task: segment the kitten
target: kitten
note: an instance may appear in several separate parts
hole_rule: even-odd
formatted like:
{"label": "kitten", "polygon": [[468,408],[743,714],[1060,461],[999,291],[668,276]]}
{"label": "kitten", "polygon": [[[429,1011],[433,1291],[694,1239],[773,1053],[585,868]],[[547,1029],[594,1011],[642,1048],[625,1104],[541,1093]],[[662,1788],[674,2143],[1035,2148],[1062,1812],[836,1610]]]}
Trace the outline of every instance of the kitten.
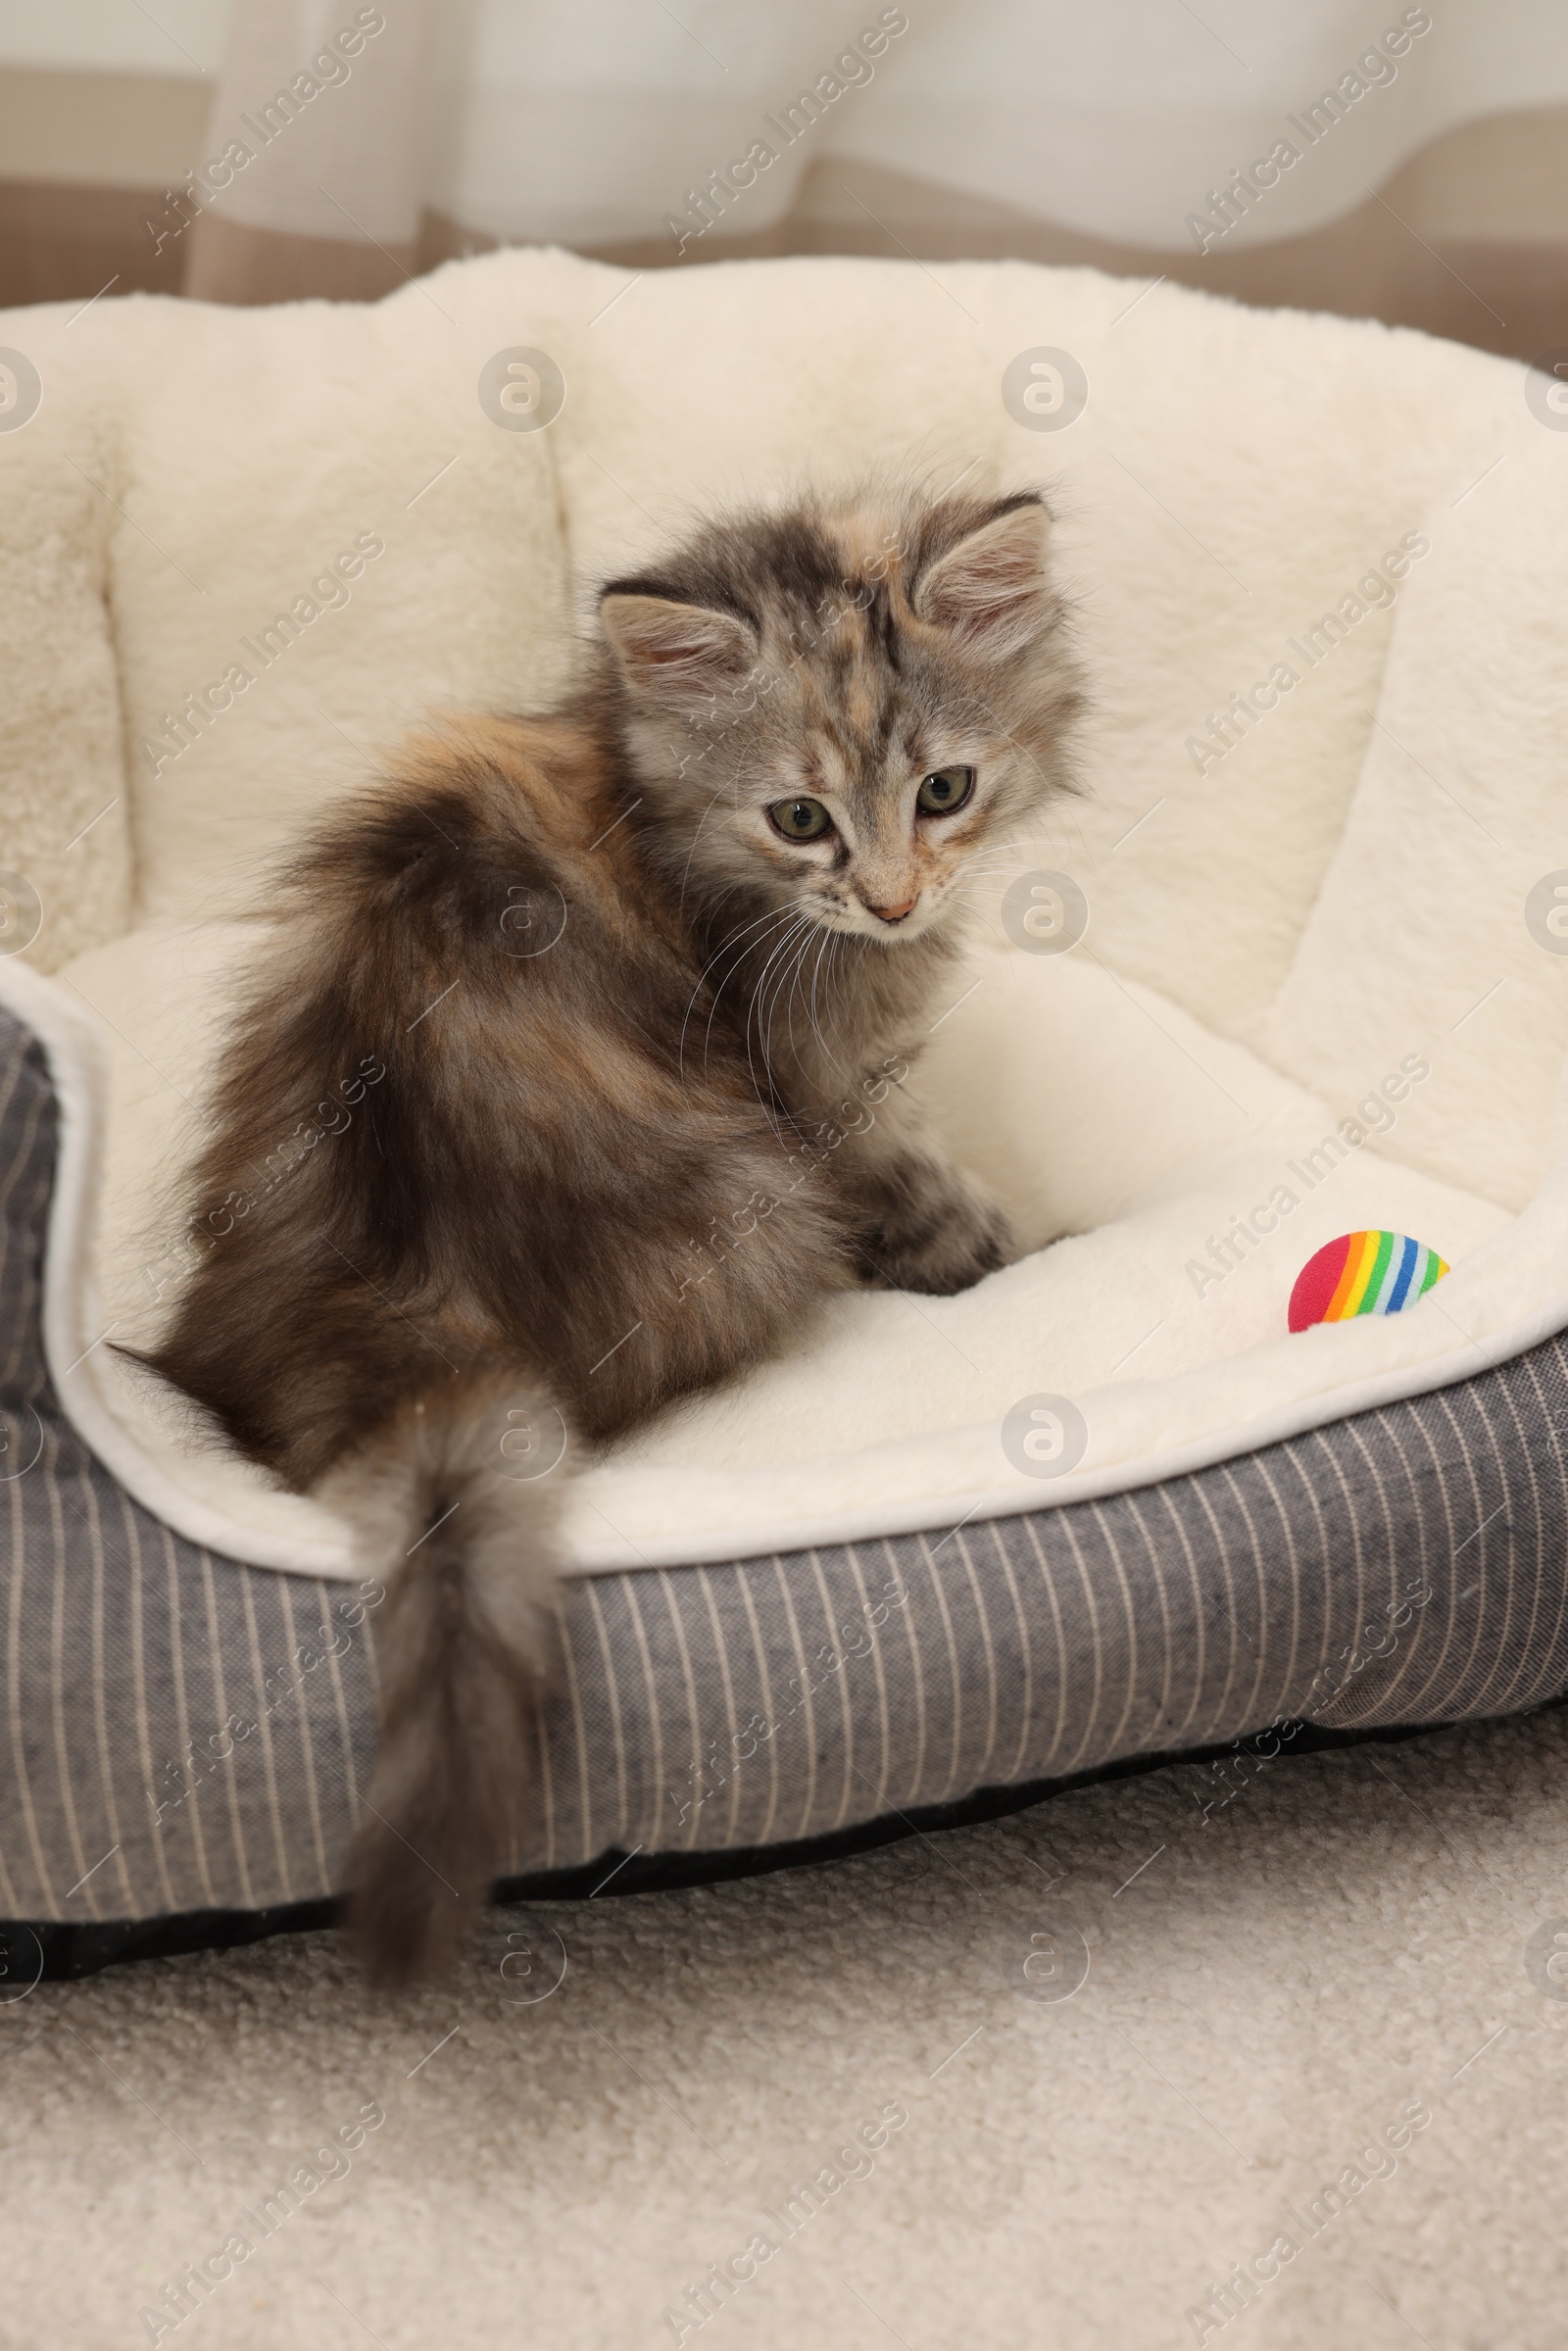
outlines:
{"label": "kitten", "polygon": [[377,792],[331,813],[286,872],[283,917],[225,1053],[193,1194],[202,1256],[150,1361],[208,1410],[242,1452],[353,1519],[366,1565],[390,1583],[377,1654],[384,1693],[379,1753],[349,1865],[349,1918],[374,1979],[407,1982],[450,1958],[465,1917],[525,1837],[540,1704],[553,1669],[556,1500],[569,1459],[784,1347],[825,1293],[859,1281],[946,1294],[1005,1263],[1010,1240],[999,1207],[942,1155],[905,1080],[956,970],[976,852],[1004,841],[1069,778],[1065,743],[1082,700],[1046,563],[1047,508],[1032,492],[1000,499],[858,499],[710,523],[660,564],[605,586],[590,678],[548,715],[475,718],[416,742]]}

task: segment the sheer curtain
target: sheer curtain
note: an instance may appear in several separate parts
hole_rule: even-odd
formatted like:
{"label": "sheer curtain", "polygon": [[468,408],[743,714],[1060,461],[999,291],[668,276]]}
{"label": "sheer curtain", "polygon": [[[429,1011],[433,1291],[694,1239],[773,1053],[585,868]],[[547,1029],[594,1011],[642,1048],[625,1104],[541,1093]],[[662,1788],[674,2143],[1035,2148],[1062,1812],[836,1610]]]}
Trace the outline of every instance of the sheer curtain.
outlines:
{"label": "sheer curtain", "polygon": [[[810,0],[773,11],[723,0],[681,0],[678,16],[648,0],[604,0],[583,8],[484,0],[445,17],[436,70],[443,108],[423,168],[430,203],[456,220],[504,238],[548,236],[574,245],[656,238],[688,190],[763,141],[778,154],[725,220],[755,234],[788,215],[811,167],[852,157],[1108,241],[1179,251],[1191,240],[1186,220],[1235,170],[1291,143],[1307,169],[1286,169],[1245,228],[1275,239],[1319,226],[1348,211],[1431,138],[1486,114],[1568,100],[1568,11],[1554,0],[1438,0],[1436,9],[1206,0],[1200,15],[1176,0],[917,0],[885,9]],[[1307,112],[1332,92],[1342,116],[1313,147]],[[789,144],[788,108],[807,93],[819,100],[817,119]],[[241,15],[284,16],[266,0],[241,0]]]}
{"label": "sheer curtain", "polygon": [[[1008,253],[1179,278],[1252,298],[1375,313],[1528,355],[1568,337],[1561,314],[1568,248],[1568,9],[1561,0],[1433,0],[1432,7],[1273,0],[183,0],[192,31],[168,0],[157,15],[205,86],[204,109],[179,179],[137,196],[159,281],[213,300],[375,295],[445,256],[503,242],[556,240],[637,267],[692,267],[724,254],[841,250],[940,259]],[[61,1],[73,24],[94,16],[93,0]]]}

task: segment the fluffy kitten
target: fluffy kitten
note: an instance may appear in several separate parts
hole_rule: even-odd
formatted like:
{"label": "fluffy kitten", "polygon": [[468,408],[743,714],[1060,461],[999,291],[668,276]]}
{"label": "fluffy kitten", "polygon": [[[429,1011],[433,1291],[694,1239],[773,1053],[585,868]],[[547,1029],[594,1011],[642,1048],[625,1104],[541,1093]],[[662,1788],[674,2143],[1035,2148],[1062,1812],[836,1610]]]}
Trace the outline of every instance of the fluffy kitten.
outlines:
{"label": "fluffy kitten", "polygon": [[373,1977],[407,1981],[449,1957],[465,1915],[526,1837],[540,1701],[553,1666],[556,1496],[571,1457],[782,1347],[824,1292],[856,1282],[956,1292],[1007,1260],[1004,1215],[937,1148],[904,1080],[951,985],[964,924],[964,871],[1068,783],[1064,742],[1081,698],[1046,564],[1047,508],[1028,492],[999,500],[858,500],[710,523],[655,567],[605,587],[589,681],[548,715],[478,718],[415,743],[376,792],[333,812],[290,865],[282,921],[225,1054],[191,1219],[204,1252],[151,1362],[209,1410],[241,1451],[355,1520],[367,1568],[391,1585],[377,1646],[384,1699],[379,1754],[349,1866],[351,1920]]}

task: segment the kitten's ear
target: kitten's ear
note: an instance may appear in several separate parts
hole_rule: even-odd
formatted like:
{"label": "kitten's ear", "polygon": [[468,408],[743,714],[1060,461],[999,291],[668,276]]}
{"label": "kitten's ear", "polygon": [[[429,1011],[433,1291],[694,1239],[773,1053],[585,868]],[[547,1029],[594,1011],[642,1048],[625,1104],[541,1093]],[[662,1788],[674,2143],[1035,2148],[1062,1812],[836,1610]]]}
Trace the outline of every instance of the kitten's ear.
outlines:
{"label": "kitten's ear", "polygon": [[674,710],[691,708],[739,683],[755,663],[759,650],[757,638],[747,623],[720,610],[674,601],[657,594],[612,588],[603,594],[599,609],[603,630],[626,681],[639,700]]}
{"label": "kitten's ear", "polygon": [[964,647],[986,659],[1000,661],[1023,649],[1038,631],[1046,606],[1045,551],[1052,520],[1042,501],[1032,495],[980,522],[926,569],[916,584],[912,605],[919,618],[953,629]]}

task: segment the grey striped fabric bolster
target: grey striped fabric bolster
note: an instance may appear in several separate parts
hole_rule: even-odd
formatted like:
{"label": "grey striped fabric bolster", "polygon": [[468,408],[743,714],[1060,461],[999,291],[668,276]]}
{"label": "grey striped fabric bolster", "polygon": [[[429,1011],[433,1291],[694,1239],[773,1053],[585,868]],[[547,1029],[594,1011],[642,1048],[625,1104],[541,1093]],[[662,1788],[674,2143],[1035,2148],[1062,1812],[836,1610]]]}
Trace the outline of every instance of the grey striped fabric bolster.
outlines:
{"label": "grey striped fabric bolster", "polygon": [[[668,1853],[786,1843],[1001,1787],[1224,1741],[1289,1717],[1340,1728],[1446,1721],[1523,1708],[1568,1688],[1568,1346],[1557,1338],[1489,1374],[1194,1475],[1101,1501],[922,1535],[717,1565],[604,1576],[573,1587],[566,1618],[566,1677],[541,1740],[546,1828],[515,1871],[577,1868],[612,1850]],[[0,1524],[4,1524],[4,1785],[0,1799],[0,1918],[86,1923],[305,1901],[332,1891],[373,1748],[375,1596],[210,1556],[139,1508],[59,1414],[39,1337],[42,1249],[55,1158],[56,1112],[45,1059],[25,1031],[0,1023]]]}

